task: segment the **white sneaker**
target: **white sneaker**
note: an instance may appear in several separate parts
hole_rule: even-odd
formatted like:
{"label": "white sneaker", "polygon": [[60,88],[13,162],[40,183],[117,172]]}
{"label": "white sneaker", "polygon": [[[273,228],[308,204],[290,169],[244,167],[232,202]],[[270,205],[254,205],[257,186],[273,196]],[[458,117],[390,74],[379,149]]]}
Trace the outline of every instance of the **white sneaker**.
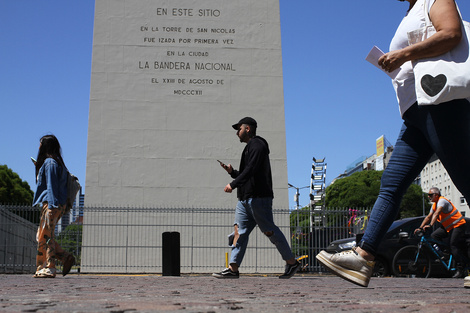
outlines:
{"label": "white sneaker", "polygon": [[316,257],[317,260],[329,270],[336,275],[360,286],[367,287],[373,272],[375,262],[366,260],[356,252],[354,248],[352,250],[341,252],[334,254],[327,253],[326,251],[321,251]]}
{"label": "white sneaker", "polygon": [[464,278],[464,287],[466,288],[470,288],[470,276],[468,276]]}

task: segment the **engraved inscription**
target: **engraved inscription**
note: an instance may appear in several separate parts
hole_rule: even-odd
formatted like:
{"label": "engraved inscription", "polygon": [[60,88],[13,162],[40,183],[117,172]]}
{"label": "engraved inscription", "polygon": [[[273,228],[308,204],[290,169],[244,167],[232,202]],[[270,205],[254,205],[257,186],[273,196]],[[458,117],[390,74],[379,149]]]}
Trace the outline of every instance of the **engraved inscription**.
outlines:
{"label": "engraved inscription", "polygon": [[[155,9],[154,15],[162,17],[169,17],[169,19],[162,18],[160,23],[151,22],[137,26],[142,35],[141,40],[143,46],[153,47],[166,49],[163,54],[158,52],[156,59],[149,59],[137,60],[137,69],[147,72],[162,73],[150,78],[149,82],[153,86],[158,87],[170,84],[199,86],[202,88],[210,86],[223,86],[229,77],[220,80],[220,75],[229,75],[237,72],[237,67],[232,60],[225,60],[211,49],[216,48],[236,48],[237,28],[226,25],[217,25],[217,19],[223,16],[223,10],[216,8],[161,7]],[[173,96],[204,96],[204,89],[192,89],[182,88],[173,90]],[[162,76],[169,72],[185,76],[177,79]],[[178,19],[184,19],[184,24],[178,25]],[[214,77],[210,73],[221,73]],[[199,73],[203,73],[201,77]]]}

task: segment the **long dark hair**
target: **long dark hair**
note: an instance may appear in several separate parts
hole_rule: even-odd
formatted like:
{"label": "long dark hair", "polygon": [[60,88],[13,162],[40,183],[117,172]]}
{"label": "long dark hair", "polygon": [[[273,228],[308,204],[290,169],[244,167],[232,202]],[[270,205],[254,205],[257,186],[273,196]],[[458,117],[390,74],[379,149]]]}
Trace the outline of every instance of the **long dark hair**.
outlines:
{"label": "long dark hair", "polygon": [[52,158],[62,166],[65,168],[65,164],[62,157],[62,153],[60,144],[57,138],[53,135],[44,135],[40,140],[40,145],[37,157],[37,161],[35,167],[36,177],[36,181],[38,176],[39,170],[42,166],[47,158]]}

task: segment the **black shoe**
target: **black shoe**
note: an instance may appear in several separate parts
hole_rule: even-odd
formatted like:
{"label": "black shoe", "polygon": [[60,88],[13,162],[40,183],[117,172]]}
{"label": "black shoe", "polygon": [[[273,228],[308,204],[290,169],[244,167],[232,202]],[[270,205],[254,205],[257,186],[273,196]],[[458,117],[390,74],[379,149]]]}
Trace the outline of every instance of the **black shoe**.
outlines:
{"label": "black shoe", "polygon": [[279,276],[280,279],[288,279],[295,275],[296,272],[300,269],[301,265],[301,263],[296,260],[294,265],[286,264],[285,269],[285,271],[283,275]]}
{"label": "black shoe", "polygon": [[239,272],[237,271],[235,272],[230,269],[231,268],[227,268],[225,269],[219,273],[213,273],[212,276],[216,278],[229,279],[235,279],[239,278]]}
{"label": "black shoe", "polygon": [[75,259],[73,255],[71,254],[69,254],[66,258],[63,263],[62,275],[65,276],[69,273],[72,267],[75,263]]}

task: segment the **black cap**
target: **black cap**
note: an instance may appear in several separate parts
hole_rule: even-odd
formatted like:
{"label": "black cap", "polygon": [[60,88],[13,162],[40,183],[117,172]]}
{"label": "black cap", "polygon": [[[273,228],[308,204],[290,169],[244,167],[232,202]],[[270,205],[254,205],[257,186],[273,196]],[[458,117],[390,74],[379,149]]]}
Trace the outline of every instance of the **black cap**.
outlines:
{"label": "black cap", "polygon": [[255,128],[257,127],[257,123],[256,120],[250,117],[244,117],[237,123],[232,125],[232,127],[236,130],[238,130],[240,125],[245,124],[249,125]]}

